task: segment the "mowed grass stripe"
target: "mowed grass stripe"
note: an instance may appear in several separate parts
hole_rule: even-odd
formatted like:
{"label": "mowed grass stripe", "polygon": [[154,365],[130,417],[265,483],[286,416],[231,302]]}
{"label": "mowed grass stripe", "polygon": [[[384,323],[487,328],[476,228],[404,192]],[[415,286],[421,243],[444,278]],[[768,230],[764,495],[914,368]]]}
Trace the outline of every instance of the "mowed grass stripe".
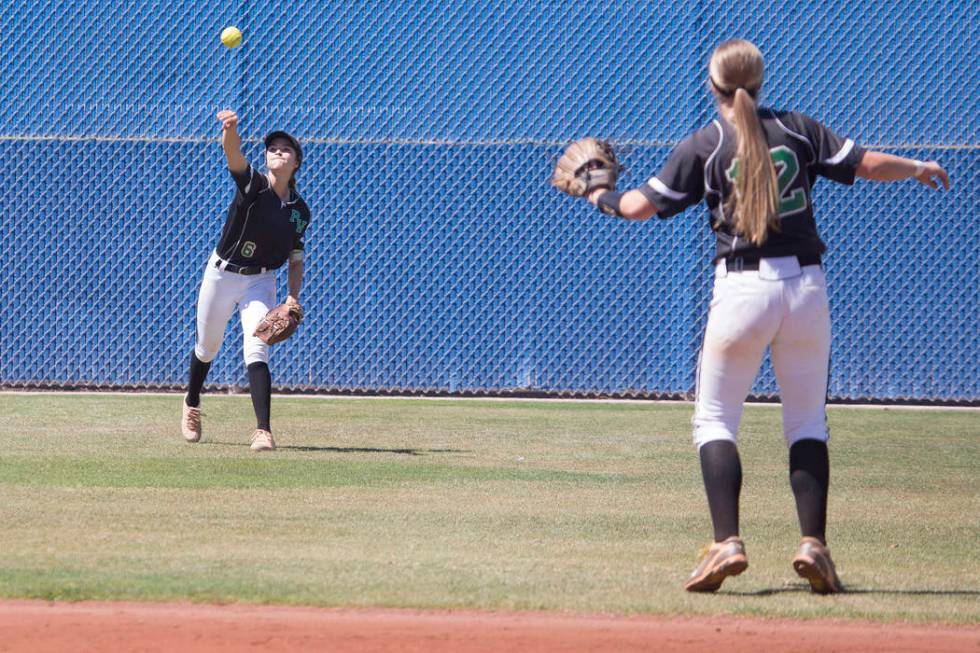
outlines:
{"label": "mowed grass stripe", "polygon": [[543,483],[593,483],[626,482],[632,479],[626,475],[497,467],[473,467],[426,463],[336,460],[275,460],[140,458],[128,459],[109,458],[103,459],[56,457],[46,457],[42,460],[20,457],[0,456],[0,484],[61,487],[158,488],[202,488],[262,489],[364,486],[381,486],[402,483],[424,483],[466,481],[521,481]]}

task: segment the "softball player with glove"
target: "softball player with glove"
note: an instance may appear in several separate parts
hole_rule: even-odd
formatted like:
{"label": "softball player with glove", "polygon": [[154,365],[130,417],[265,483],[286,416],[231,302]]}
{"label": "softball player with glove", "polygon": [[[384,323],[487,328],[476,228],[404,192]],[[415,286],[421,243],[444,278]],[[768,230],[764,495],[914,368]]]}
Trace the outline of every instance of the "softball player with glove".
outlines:
{"label": "softball player with glove", "polygon": [[288,295],[285,305],[297,307],[304,271],[305,233],[310,221],[310,210],[296,188],[296,173],[302,162],[302,149],[297,140],[284,131],[273,131],[264,139],[267,173],[257,172],[243,156],[236,112],[224,110],[216,115],[222,126],[222,144],[230,173],[236,187],[218,243],[207,264],[199,293],[197,308],[197,340],[191,355],[188,389],[184,398],[181,426],[184,439],[189,442],[199,442],[202,433],[200,394],[212,361],[220,349],[228,323],[237,305],[244,334],[243,350],[257,426],[251,437],[251,451],[265,451],[275,449],[270,423],[271,377],[268,365],[269,345],[255,334],[256,328],[276,303],[276,270],[288,261]]}
{"label": "softball player with glove", "polygon": [[784,438],[789,449],[789,475],[803,537],[791,564],[816,593],[827,594],[842,591],[826,541],[826,512],[829,480],[828,433],[825,415],[831,328],[822,256],[826,248],[817,233],[811,191],[820,176],[848,185],[857,177],[878,181],[913,179],[934,189],[949,185],[947,174],[938,163],[917,161],[865,149],[801,113],[778,111],[756,105],[765,72],[762,55],[755,45],[742,39],[721,43],[710,57],[708,80],[721,116],[682,141],[672,152],[662,170],[639,188],[618,193],[600,168],[619,165],[594,161],[576,172],[586,186],[584,193],[602,212],[632,220],[670,217],[703,200],[707,205],[716,239],[714,288],[698,368],[693,426],[715,537],[685,585],[688,591],[717,591],[726,577],[739,574],[749,566],[739,531],[739,498],[743,474],[736,444],[743,404],[758,372],[765,348],[769,346],[782,400]]}

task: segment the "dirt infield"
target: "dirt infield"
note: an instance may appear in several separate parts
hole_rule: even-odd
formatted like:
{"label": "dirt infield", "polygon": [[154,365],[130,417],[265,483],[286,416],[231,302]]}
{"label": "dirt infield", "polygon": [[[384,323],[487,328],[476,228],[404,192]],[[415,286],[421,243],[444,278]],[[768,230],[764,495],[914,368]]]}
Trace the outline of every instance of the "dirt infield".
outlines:
{"label": "dirt infield", "polygon": [[0,651],[76,651],[138,651],[225,652],[246,650],[255,652],[292,651],[439,653],[454,651],[489,653],[520,651],[550,652],[721,651],[728,653],[757,653],[761,651],[832,652],[855,651],[917,652],[921,651],[980,652],[980,627],[865,623],[846,621],[800,621],[752,619],[729,617],[669,618],[566,614],[364,609],[329,609],[181,604],[146,604],[93,602],[53,603],[34,601],[0,601]]}

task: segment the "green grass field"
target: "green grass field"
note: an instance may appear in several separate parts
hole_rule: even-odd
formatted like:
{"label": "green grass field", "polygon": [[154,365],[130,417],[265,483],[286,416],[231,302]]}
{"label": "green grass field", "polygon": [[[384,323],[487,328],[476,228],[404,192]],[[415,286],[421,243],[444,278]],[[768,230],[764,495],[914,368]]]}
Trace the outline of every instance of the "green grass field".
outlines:
{"label": "green grass field", "polygon": [[280,450],[252,455],[247,440],[253,425],[250,400],[242,396],[205,396],[204,440],[191,446],[179,437],[179,396],[0,394],[0,596],[9,598],[171,600],[349,606],[566,610],[623,613],[737,614],[980,623],[980,411],[832,408],[830,543],[848,594],[815,597],[789,565],[799,537],[777,407],[748,406],[743,424],[741,451],[744,469],[742,522],[751,568],[714,595],[688,594],[681,588],[711,530],[691,433],[689,404],[274,397],[273,422]]}

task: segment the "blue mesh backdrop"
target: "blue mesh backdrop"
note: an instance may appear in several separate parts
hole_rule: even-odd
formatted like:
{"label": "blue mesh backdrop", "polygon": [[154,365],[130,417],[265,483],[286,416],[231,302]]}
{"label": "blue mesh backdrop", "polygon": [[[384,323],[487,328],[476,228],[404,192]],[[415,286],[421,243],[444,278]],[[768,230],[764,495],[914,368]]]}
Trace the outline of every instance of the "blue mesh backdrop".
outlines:
{"label": "blue mesh backdrop", "polygon": [[[804,111],[867,146],[945,164],[954,183],[950,193],[936,193],[914,183],[818,185],[815,201],[827,253],[834,331],[830,395],[841,400],[980,401],[980,228],[980,131],[977,63],[980,59],[980,3],[949,0],[920,5],[847,0],[803,4],[791,0],[574,3],[519,0],[468,2],[67,2],[13,0],[0,4],[0,243],[3,265],[0,384],[17,387],[176,387],[183,383],[194,336],[195,297],[205,262],[217,239],[233,189],[218,141],[218,109],[238,109],[248,158],[261,164],[260,135],[285,127],[304,140],[307,155],[299,185],[313,210],[303,299],[309,315],[298,336],[273,350],[273,383],[282,390],[655,396],[689,397],[709,293],[712,243],[703,206],[668,221],[629,224],[609,219],[547,187],[550,170],[564,143],[586,134],[610,138],[624,157],[624,186],[637,186],[657,171],[676,142],[714,116],[704,84],[706,58],[719,41],[737,35],[757,42],[767,57],[766,103]],[[236,317],[208,380],[217,387],[246,384]],[[235,51],[221,47],[217,36],[226,24],[241,27],[245,42]],[[752,392],[764,398],[779,392],[767,362]]]}

